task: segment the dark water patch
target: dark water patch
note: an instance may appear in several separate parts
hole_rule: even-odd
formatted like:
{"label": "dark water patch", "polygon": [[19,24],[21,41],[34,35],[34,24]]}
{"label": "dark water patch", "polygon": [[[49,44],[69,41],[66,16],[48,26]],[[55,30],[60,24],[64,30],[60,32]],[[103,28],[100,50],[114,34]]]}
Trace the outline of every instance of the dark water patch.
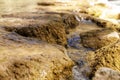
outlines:
{"label": "dark water patch", "polygon": [[87,48],[83,47],[82,42],[81,44],[81,39],[79,35],[72,35],[72,37],[70,38],[68,38],[67,43],[68,41],[68,46],[74,48],[78,50],[84,50],[84,52],[91,51],[95,50],[91,48]]}
{"label": "dark water patch", "polygon": [[73,36],[73,37],[68,39],[68,44],[69,46],[74,48],[79,49],[83,46],[79,45],[81,40],[80,41],[80,37],[78,36]]}

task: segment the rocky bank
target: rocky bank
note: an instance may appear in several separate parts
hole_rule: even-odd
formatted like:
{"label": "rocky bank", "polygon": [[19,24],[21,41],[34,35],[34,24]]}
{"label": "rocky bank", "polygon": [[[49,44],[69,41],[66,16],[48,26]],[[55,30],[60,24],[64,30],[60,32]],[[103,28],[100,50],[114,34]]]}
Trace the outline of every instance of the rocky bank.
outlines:
{"label": "rocky bank", "polygon": [[[117,20],[119,19],[118,14],[114,15],[116,17],[112,17],[113,20],[111,21],[109,16],[105,16],[101,18],[102,13],[102,9],[111,9],[104,3],[96,3],[93,5],[89,5],[88,6],[89,2],[83,6],[80,1],[77,0],[69,2],[47,2],[37,3],[38,7],[36,8],[37,12],[21,12],[17,13],[5,14],[1,15],[0,22],[0,80],[115,80],[119,80],[120,78],[119,74],[120,70],[120,43],[119,37],[120,25]],[[107,77],[111,75],[111,78]],[[102,19],[107,18],[108,19]]]}

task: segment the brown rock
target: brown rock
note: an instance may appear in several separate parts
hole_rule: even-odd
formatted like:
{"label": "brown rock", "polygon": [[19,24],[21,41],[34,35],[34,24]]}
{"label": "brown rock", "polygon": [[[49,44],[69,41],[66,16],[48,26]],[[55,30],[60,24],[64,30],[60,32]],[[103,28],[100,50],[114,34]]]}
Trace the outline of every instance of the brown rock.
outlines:
{"label": "brown rock", "polygon": [[106,18],[106,20],[95,17],[91,16],[86,17],[90,20],[91,20],[99,26],[105,28],[109,28],[115,30],[120,31],[120,24],[117,24],[119,23],[115,20],[112,20],[112,22],[109,18],[108,21]]}
{"label": "brown rock", "polygon": [[107,67],[115,70],[120,71],[120,45],[119,47],[120,43],[120,42],[117,42],[117,43],[109,45],[97,50],[94,52],[90,52],[87,56],[87,61],[91,68],[92,72],[92,77],[94,73],[94,72],[100,68],[101,67]]}
{"label": "brown rock", "polygon": [[120,19],[120,13],[118,16],[118,19]]}
{"label": "brown rock", "polygon": [[27,27],[18,28],[14,31],[17,33],[23,36],[27,37],[31,37],[36,38],[40,40],[46,41],[50,43],[55,43],[65,46],[67,43],[66,38],[66,34],[64,26],[60,23],[58,22],[49,22],[51,23],[44,24],[40,26],[38,25],[39,26],[34,25],[36,26],[32,25],[30,25]]}
{"label": "brown rock", "polygon": [[70,14],[67,14],[63,15],[63,22],[65,25],[66,29],[72,28],[70,29],[72,29],[76,27],[78,24],[79,26],[79,22],[76,17],[78,16],[76,15]]}
{"label": "brown rock", "polygon": [[114,70],[109,68],[103,67],[99,69],[98,69],[95,74],[94,78],[91,80],[120,80],[120,72]]}
{"label": "brown rock", "polygon": [[98,49],[107,45],[117,42],[119,38],[119,36],[117,32],[113,30],[109,29],[103,29],[101,30],[94,30],[84,33],[80,34],[81,39],[83,46],[94,49]]}
{"label": "brown rock", "polygon": [[[26,18],[28,19],[21,20],[23,19],[18,19],[18,20],[17,24],[16,22],[12,23],[10,20],[6,21],[2,21],[0,25],[1,26],[5,27],[6,30],[10,31],[14,31],[19,34],[23,36],[28,37],[37,38],[37,39],[45,41],[51,43],[56,43],[64,46],[67,45],[66,34],[68,29],[71,29],[76,27],[79,23],[76,19],[75,15],[71,14],[61,14],[62,17],[60,17],[60,14],[54,13],[54,16],[49,16],[51,15],[50,13],[40,14],[39,15],[36,13],[32,13],[28,15],[24,13],[20,14],[17,14],[9,15],[8,16],[13,17],[15,17]],[[27,18],[30,18],[32,18],[32,16],[37,18],[37,20],[33,20]],[[3,23],[6,22],[7,22],[7,24]],[[7,15],[6,14],[5,18],[7,16]],[[12,19],[14,18],[10,18]],[[7,25],[8,24],[10,25]]]}
{"label": "brown rock", "polygon": [[37,3],[37,5],[42,6],[54,6],[55,4],[54,3],[46,2],[41,2]]}
{"label": "brown rock", "polygon": [[0,67],[0,80],[66,80],[70,79],[72,75],[71,73],[71,69],[73,65],[73,63],[69,57],[68,57],[64,48],[63,47],[55,46],[55,45],[53,46],[49,44],[41,42],[37,40],[30,38],[23,37],[15,33],[8,32],[1,28],[0,31]]}

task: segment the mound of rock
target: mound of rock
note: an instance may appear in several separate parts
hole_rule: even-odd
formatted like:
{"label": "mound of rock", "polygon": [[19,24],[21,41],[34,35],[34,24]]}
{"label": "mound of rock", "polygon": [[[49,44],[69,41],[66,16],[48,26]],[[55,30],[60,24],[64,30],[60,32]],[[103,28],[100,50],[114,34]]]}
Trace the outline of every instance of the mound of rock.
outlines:
{"label": "mound of rock", "polygon": [[99,30],[94,30],[80,34],[81,40],[82,43],[84,47],[95,49],[98,49],[111,44],[117,42],[119,40],[119,36],[117,32],[111,29],[103,29]]}
{"label": "mound of rock", "polygon": [[101,67],[107,67],[115,70],[120,71],[120,45],[119,47],[120,43],[120,42],[117,42],[117,43],[109,45],[97,50],[94,52],[92,52],[88,53],[87,57],[87,61],[90,67],[91,67],[92,73],[93,74],[95,74],[93,73]]}
{"label": "mound of rock", "polygon": [[64,20],[62,20],[65,25],[66,29],[70,29],[68,28],[72,29],[79,25],[79,21],[77,19],[77,15],[73,14],[75,15],[71,14],[67,14],[62,16],[64,17],[62,19]]}
{"label": "mound of rock", "polygon": [[5,31],[4,29],[0,29],[0,65],[0,80],[68,80],[68,79],[70,80],[72,75],[71,72],[73,64],[73,63],[69,57],[67,56],[66,51],[63,47],[56,45],[51,45],[47,43],[43,42],[40,41],[35,39],[23,37],[13,32],[13,33]]}
{"label": "mound of rock", "polygon": [[91,80],[120,80],[120,72],[110,69],[111,68],[101,67],[103,68],[98,69],[95,74],[95,77]]}
{"label": "mound of rock", "polygon": [[120,25],[118,21],[113,19],[102,19],[90,16],[87,18],[91,20],[94,22],[99,26],[105,28],[109,28],[119,31],[120,29]]}
{"label": "mound of rock", "polygon": [[54,22],[50,21],[52,22],[39,26],[40,25],[36,26],[37,25],[33,26],[35,25],[30,25],[27,27],[18,28],[14,31],[17,33],[23,36],[27,37],[31,37],[36,38],[40,40],[46,41],[50,43],[55,43],[65,46],[67,43],[66,38],[66,34],[65,29],[63,25],[64,24],[62,24],[58,22]]}
{"label": "mound of rock", "polygon": [[[12,14],[15,16],[9,15],[7,15],[3,17],[7,19],[8,20],[6,21],[5,21],[5,19],[1,20],[0,22],[0,26],[2,26],[7,30],[11,32],[12,31],[13,31],[23,36],[28,37],[37,38],[37,39],[45,41],[49,43],[52,43],[61,45],[66,46],[67,44],[66,34],[68,30],[76,27],[79,23],[76,18],[74,14],[54,13],[46,13],[42,14],[42,13],[38,15],[38,13],[31,13],[28,15],[24,13],[19,14],[19,12],[17,16],[17,14]],[[5,17],[10,17],[8,18],[13,19],[15,17],[16,20],[17,18],[17,22],[10,20]],[[36,18],[35,20],[31,19],[33,17],[35,16]],[[51,16],[51,14],[54,14],[54,16]],[[25,18],[24,20],[21,18]],[[6,22],[8,24],[3,23]],[[9,24],[11,25],[8,25]]]}

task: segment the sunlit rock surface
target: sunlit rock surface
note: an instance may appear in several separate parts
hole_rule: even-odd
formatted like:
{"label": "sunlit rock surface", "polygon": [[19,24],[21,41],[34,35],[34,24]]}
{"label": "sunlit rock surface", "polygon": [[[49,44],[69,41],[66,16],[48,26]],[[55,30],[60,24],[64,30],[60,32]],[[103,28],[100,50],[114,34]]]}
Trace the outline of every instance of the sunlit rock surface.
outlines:
{"label": "sunlit rock surface", "polygon": [[13,32],[13,33],[8,32],[3,29],[0,29],[0,65],[0,79],[3,80],[10,80],[8,79],[17,80],[39,80],[37,79],[42,80],[57,80],[61,79],[63,80],[70,79],[71,77],[71,70],[73,63],[69,57],[67,56],[66,51],[64,48],[56,45],[51,45],[47,43],[39,41],[39,40],[34,39],[30,38],[26,38],[19,35]]}
{"label": "sunlit rock surface", "polygon": [[98,49],[111,44],[116,43],[119,39],[119,35],[116,31],[109,29],[103,29],[99,30],[94,30],[84,33],[80,34],[82,45],[83,43],[83,46],[87,47],[87,48]]}
{"label": "sunlit rock surface", "polygon": [[88,53],[87,57],[87,61],[90,67],[91,67],[92,73],[93,74],[95,74],[93,73],[101,67],[107,67],[115,70],[120,71],[120,45],[119,47],[120,42],[116,42],[118,43],[111,44],[104,47],[95,51],[96,52],[92,52]]}
{"label": "sunlit rock surface", "polygon": [[[22,0],[1,0],[2,4],[7,6],[4,9],[0,4],[1,13],[7,13],[5,14],[0,14],[0,52],[0,79],[4,80],[9,79],[24,80],[61,80],[74,80],[72,79],[78,80],[82,79],[85,80],[89,80],[89,76],[91,79],[98,68],[103,67],[108,67],[119,71],[119,47],[111,47],[115,45],[119,37],[118,34],[120,30],[120,26],[118,22],[119,21],[118,14],[112,14],[116,9],[107,3],[107,0],[55,0],[51,1],[39,0],[31,0],[22,2]],[[90,32],[94,32],[94,34],[98,33],[90,30],[94,30],[103,29],[104,28],[108,28],[112,29],[108,35],[103,37],[111,37],[115,36],[116,37],[115,41],[111,41],[112,44],[105,45],[105,50],[104,47],[100,46],[100,50],[94,52],[94,49],[83,47],[88,43],[82,44],[81,36],[79,34]],[[77,64],[73,68],[73,60]],[[86,60],[86,56],[88,56],[88,63]],[[91,53],[90,57],[87,53]],[[58,46],[57,44],[61,45],[63,46]],[[64,45],[66,48],[65,50]],[[93,38],[88,38],[91,39]],[[66,51],[67,48],[67,53]],[[72,77],[73,74],[73,78]]]}
{"label": "sunlit rock surface", "polygon": [[80,62],[82,63],[77,66],[75,66],[72,68],[73,76],[74,80],[90,80],[89,77],[89,75],[91,72],[88,66],[85,66],[87,65],[83,62]]}
{"label": "sunlit rock surface", "polygon": [[120,72],[110,69],[111,68],[101,67],[103,68],[98,69],[95,74],[95,77],[91,80],[120,80]]}
{"label": "sunlit rock surface", "polygon": [[[54,16],[50,16],[51,14],[49,13],[39,14],[39,17],[37,13],[32,13],[31,14],[32,17],[26,15],[27,16],[21,16],[25,13],[22,14],[21,12],[21,15],[19,17],[16,15],[12,16],[10,15],[6,15],[5,17],[9,16],[9,18],[11,18],[15,17],[19,19],[20,18],[20,20],[18,20],[18,23],[21,25],[17,25],[17,23],[13,21],[12,23],[10,20],[6,21],[4,21],[4,19],[0,21],[1,22],[1,26],[5,27],[5,29],[9,31],[13,31],[21,35],[26,37],[30,37],[37,38],[37,39],[45,41],[50,43],[54,43],[65,46],[66,44],[67,46],[66,33],[68,33],[68,30],[71,29],[75,28],[78,24],[79,25],[78,21],[76,20],[75,15],[71,14],[65,14],[61,15],[60,13],[54,13]],[[33,14],[37,15],[35,20],[31,19],[31,18],[35,15],[32,16],[32,14]],[[21,20],[20,22],[21,18],[27,18],[22,21]],[[28,19],[29,17],[30,19]],[[5,22],[7,23],[4,23]],[[8,25],[9,24],[11,25]]]}

